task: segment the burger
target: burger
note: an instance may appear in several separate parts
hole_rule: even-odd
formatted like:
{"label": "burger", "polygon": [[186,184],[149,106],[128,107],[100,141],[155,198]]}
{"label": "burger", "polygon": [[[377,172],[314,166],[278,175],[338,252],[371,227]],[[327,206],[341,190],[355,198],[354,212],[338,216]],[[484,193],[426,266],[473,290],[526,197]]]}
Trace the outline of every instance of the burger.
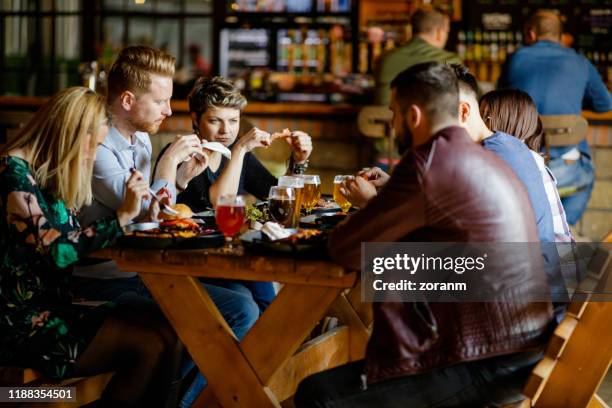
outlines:
{"label": "burger", "polygon": [[193,215],[191,208],[185,204],[179,203],[169,207],[178,213],[175,215],[171,215],[164,212],[160,212],[159,217],[160,219],[167,220],[186,219],[190,219]]}
{"label": "burger", "polygon": [[160,223],[159,228],[163,233],[168,233],[174,236],[184,238],[189,238],[197,235],[200,231],[200,226],[192,219],[193,213],[190,207],[184,204],[180,203],[170,207],[178,213],[174,215],[167,214],[163,212],[160,212],[159,216],[163,221]]}
{"label": "burger", "polygon": [[163,212],[158,213],[161,220],[158,227],[153,229],[142,231],[134,231],[132,234],[136,236],[162,238],[192,238],[202,232],[199,224],[191,219],[193,213],[187,204],[177,204],[169,207],[177,212],[177,214],[170,215]]}

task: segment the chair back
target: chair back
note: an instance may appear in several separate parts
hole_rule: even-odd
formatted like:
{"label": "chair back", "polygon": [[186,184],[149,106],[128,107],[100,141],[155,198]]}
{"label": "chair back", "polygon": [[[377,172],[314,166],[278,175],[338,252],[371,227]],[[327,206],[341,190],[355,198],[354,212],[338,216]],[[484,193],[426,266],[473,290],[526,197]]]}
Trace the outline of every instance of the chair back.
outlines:
{"label": "chair back", "polygon": [[365,137],[378,138],[388,137],[390,130],[390,122],[392,118],[392,113],[387,106],[379,105],[373,106],[366,106],[361,109],[358,115],[358,129]]}
{"label": "chair back", "polygon": [[577,115],[540,115],[542,121],[544,136],[549,147],[576,145],[586,137],[588,129],[588,123],[586,119]]}
{"label": "chair back", "polygon": [[372,138],[387,138],[387,157],[389,165],[389,170],[391,170],[393,166],[393,160],[395,148],[394,145],[394,134],[391,122],[393,114],[387,106],[379,105],[375,105],[373,106],[366,106],[361,109],[358,115],[358,129],[364,136]]}

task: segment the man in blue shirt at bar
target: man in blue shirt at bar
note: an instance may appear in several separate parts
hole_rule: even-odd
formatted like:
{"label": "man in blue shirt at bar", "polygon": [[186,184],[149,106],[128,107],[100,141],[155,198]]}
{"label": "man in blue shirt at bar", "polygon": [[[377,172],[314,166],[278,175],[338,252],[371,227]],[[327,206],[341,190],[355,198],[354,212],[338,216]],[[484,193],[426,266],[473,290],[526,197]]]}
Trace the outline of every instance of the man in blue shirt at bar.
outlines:
{"label": "man in blue shirt at bar", "polygon": [[[539,11],[527,21],[525,32],[526,42],[531,45],[518,49],[506,62],[498,83],[499,88],[516,88],[526,91],[535,101],[540,115],[580,115],[583,106],[598,112],[606,112],[612,110],[612,97],[594,66],[583,56],[561,44],[562,24],[557,14],[550,11]],[[590,151],[587,141],[583,140],[576,146],[551,147],[550,152],[550,161],[549,166],[557,179],[558,187],[575,187],[580,190],[575,194],[562,199],[568,222],[573,225],[579,220],[587,205],[593,186],[594,174]]]}

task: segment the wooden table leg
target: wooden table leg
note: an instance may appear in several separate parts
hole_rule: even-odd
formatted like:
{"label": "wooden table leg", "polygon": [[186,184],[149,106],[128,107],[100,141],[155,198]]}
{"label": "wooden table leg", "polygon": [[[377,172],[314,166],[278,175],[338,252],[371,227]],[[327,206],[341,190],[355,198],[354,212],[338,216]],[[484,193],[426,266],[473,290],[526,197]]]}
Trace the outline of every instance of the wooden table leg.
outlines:
{"label": "wooden table leg", "polygon": [[262,316],[241,342],[241,348],[263,384],[267,384],[272,376],[294,353],[344,288],[294,284],[286,284]]}
{"label": "wooden table leg", "polygon": [[[278,401],[268,390],[264,389],[264,382],[259,379],[243,353],[231,330],[198,280],[192,277],[146,273],[140,273],[141,277],[153,296],[191,355],[197,365],[206,378],[220,405],[224,407],[279,407]],[[274,343],[275,337],[259,337],[262,342]]]}
{"label": "wooden table leg", "polygon": [[329,311],[330,315],[337,317],[342,322],[348,326],[349,330],[349,355],[350,361],[356,361],[364,358],[367,345],[370,335],[370,331],[364,324],[350,302],[347,299],[343,293],[335,301],[331,306]]}

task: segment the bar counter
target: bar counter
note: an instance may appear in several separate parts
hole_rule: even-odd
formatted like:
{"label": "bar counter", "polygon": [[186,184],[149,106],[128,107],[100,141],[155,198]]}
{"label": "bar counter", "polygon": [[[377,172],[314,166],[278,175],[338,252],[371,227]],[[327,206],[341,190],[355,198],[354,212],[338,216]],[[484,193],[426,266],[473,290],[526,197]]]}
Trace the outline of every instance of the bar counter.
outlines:
{"label": "bar counter", "polygon": [[[256,102],[249,102],[244,112],[245,114],[266,115],[299,115],[344,116],[353,116],[357,114],[360,107],[346,104],[303,103],[278,103]],[[36,110],[49,98],[43,97],[17,96],[0,96],[0,111],[9,110]],[[188,103],[184,100],[171,100],[171,107],[174,113],[188,113]]]}

